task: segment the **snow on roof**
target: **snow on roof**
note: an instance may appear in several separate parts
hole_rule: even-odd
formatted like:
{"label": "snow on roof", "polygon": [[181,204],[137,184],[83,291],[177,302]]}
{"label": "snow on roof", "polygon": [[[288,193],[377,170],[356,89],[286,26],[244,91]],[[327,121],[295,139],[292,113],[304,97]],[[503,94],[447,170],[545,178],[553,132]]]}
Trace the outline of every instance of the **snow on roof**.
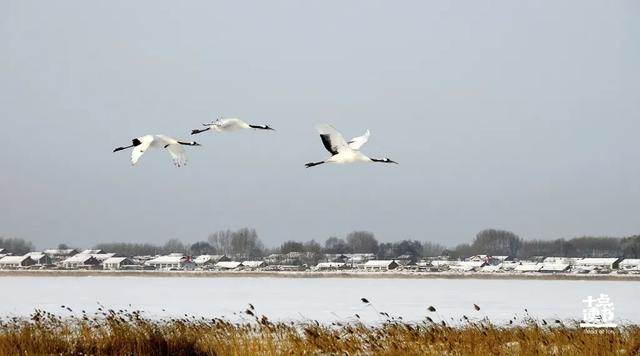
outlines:
{"label": "snow on roof", "polygon": [[174,264],[183,262],[187,260],[187,258],[181,254],[179,255],[171,255],[159,256],[145,262],[147,265],[160,264]]}
{"label": "snow on roof", "polygon": [[91,256],[95,258],[99,261],[104,261],[116,255],[115,253],[102,253],[98,254],[92,254]]}
{"label": "snow on roof", "polygon": [[363,265],[366,267],[387,267],[394,263],[397,263],[393,260],[369,260]]}
{"label": "snow on roof", "polygon": [[479,255],[475,255],[468,258],[467,260],[471,261],[472,260],[485,260],[489,257],[487,256],[489,255],[483,254]]}
{"label": "snow on roof", "polygon": [[94,257],[92,255],[82,254],[77,254],[75,255],[67,258],[62,262],[65,263],[81,262],[83,263],[88,260]]}
{"label": "snow on roof", "polygon": [[512,256],[504,255],[499,255],[495,256],[491,256],[491,258],[502,261],[504,261],[510,258]]}
{"label": "snow on roof", "polygon": [[212,255],[199,255],[192,261],[197,264],[203,264],[208,262],[212,260]]}
{"label": "snow on roof", "polygon": [[629,267],[640,266],[640,259],[625,259],[618,265],[621,267]]}
{"label": "snow on roof", "polygon": [[24,255],[29,257],[36,261],[46,256],[47,255],[42,252],[30,252]]}
{"label": "snow on roof", "polygon": [[197,256],[194,260],[194,263],[199,264],[204,264],[208,262],[216,262],[226,256],[224,255],[199,255],[201,256]]}
{"label": "snow on roof", "polygon": [[566,263],[543,263],[542,268],[538,271],[555,272],[560,272],[565,271],[570,268],[570,264]]}
{"label": "snow on roof", "polygon": [[79,253],[82,254],[87,254],[91,255],[98,254],[102,254],[103,252],[103,250],[99,249],[87,249]]}
{"label": "snow on roof", "polygon": [[0,264],[13,264],[20,263],[29,258],[30,257],[25,255],[23,256],[6,256],[1,258],[0,260]]}
{"label": "snow on roof", "polygon": [[104,260],[103,264],[115,264],[113,263],[119,264],[129,259],[126,257],[111,257]]}
{"label": "snow on roof", "polygon": [[243,263],[242,261],[242,266],[248,267],[251,268],[256,268],[264,265],[266,263],[263,261],[244,261]]}
{"label": "snow on roof", "polygon": [[228,269],[234,269],[238,267],[242,264],[241,262],[233,261],[222,261],[215,264],[216,267]]}
{"label": "snow on roof", "polygon": [[617,258],[584,258],[576,261],[576,265],[587,266],[608,266],[612,265],[620,259]]}

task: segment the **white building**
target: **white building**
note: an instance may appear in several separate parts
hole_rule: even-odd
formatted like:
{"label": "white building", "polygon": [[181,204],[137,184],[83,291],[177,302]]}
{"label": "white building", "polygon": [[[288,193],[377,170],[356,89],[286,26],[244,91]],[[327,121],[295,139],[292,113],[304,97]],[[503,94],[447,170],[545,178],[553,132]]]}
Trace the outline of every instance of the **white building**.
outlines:
{"label": "white building", "polygon": [[625,259],[619,263],[619,267],[620,269],[631,270],[640,270],[640,259]]}
{"label": "white building", "polygon": [[94,268],[99,265],[100,265],[100,261],[91,255],[81,254],[76,254],[62,261],[62,265],[64,268],[71,269],[84,268],[82,269],[90,268]]}
{"label": "white building", "polygon": [[91,256],[98,260],[101,263],[112,257],[116,257],[116,254],[114,253],[98,253],[96,254],[91,254]]}
{"label": "white building", "polygon": [[249,269],[255,269],[264,267],[267,265],[266,262],[262,261],[245,261],[240,265],[243,267],[245,267]]}
{"label": "white building", "polygon": [[51,259],[51,263],[57,263],[62,261],[69,257],[70,257],[77,254],[79,250],[73,249],[48,249],[43,251],[43,253],[47,255]]}
{"label": "white building", "polygon": [[550,256],[552,257],[548,257],[544,258],[543,263],[556,263],[574,265],[576,261],[580,259],[581,258],[563,257],[556,257]]}
{"label": "white building", "polygon": [[35,262],[34,265],[42,266],[46,266],[51,264],[51,258],[47,255],[42,252],[30,252],[24,255],[27,256],[33,260]]}
{"label": "white building", "polygon": [[177,269],[189,269],[196,265],[192,262],[191,262],[189,258],[179,253],[172,254],[163,256],[159,256],[145,262],[145,265],[154,267],[156,269],[162,269],[166,270]]}
{"label": "white building", "polygon": [[449,269],[453,271],[466,272],[476,271],[481,269],[484,265],[485,266],[489,264],[485,260],[480,259],[478,260],[462,261],[458,261],[457,263],[449,265]]}
{"label": "white building", "polygon": [[222,270],[231,270],[239,268],[242,264],[242,262],[234,261],[222,261],[215,264],[215,267]]}
{"label": "white building", "polygon": [[570,264],[566,263],[543,263],[541,268],[540,268],[539,272],[552,273],[561,273],[568,272],[570,269]]}
{"label": "white building", "polygon": [[375,260],[376,256],[372,253],[355,253],[351,254],[345,254],[346,258],[347,258],[346,262],[349,264],[356,265],[362,265],[371,260]]}
{"label": "white building", "polygon": [[317,264],[316,269],[319,270],[336,270],[345,269],[346,267],[346,263],[342,262],[322,262]]}
{"label": "white building", "polygon": [[35,264],[35,261],[25,254],[24,256],[7,256],[0,258],[0,269],[11,269],[27,267]]}
{"label": "white building", "polygon": [[450,267],[451,266],[456,264],[461,261],[443,260],[434,260],[430,261],[431,266],[435,267],[440,269],[445,268],[445,269]]}
{"label": "white building", "polygon": [[136,266],[136,264],[130,259],[126,257],[110,257],[102,262],[103,270],[118,270],[125,269],[129,266]]}
{"label": "white building", "polygon": [[575,264],[577,267],[596,268],[608,269],[610,270],[618,268],[620,259],[618,258],[583,258],[576,261]]}
{"label": "white building", "polygon": [[395,269],[400,265],[393,260],[370,260],[366,262],[365,261],[364,266],[363,266],[365,270],[373,270],[386,271]]}
{"label": "white building", "polygon": [[539,263],[522,263],[524,264],[517,265],[513,270],[517,272],[523,272],[521,273],[530,272],[538,272],[543,266],[543,264]]}
{"label": "white building", "polygon": [[213,266],[217,263],[223,261],[229,261],[229,258],[225,255],[200,255],[195,258],[193,262],[199,267]]}

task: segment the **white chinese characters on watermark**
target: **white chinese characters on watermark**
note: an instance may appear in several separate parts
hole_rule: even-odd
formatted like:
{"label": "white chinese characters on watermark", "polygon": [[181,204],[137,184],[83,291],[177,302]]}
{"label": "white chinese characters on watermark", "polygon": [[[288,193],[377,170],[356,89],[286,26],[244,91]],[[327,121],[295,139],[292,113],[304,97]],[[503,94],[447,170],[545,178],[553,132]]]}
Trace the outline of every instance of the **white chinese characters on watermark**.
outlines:
{"label": "white chinese characters on watermark", "polygon": [[614,318],[614,305],[607,294],[601,294],[597,299],[590,296],[581,301],[586,304],[586,308],[583,311],[583,323],[580,324],[581,327],[602,328],[612,328],[618,326],[612,322]]}

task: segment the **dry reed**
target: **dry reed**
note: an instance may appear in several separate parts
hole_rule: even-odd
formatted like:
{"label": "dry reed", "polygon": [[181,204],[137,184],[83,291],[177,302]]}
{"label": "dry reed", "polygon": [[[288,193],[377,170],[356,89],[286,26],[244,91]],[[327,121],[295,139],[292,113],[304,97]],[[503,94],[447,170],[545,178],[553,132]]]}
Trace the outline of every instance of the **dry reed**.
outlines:
{"label": "dry reed", "polygon": [[0,319],[0,354],[5,355],[182,355],[308,355],[328,354],[357,355],[511,355],[515,354],[600,355],[640,355],[640,326],[629,326],[597,331],[579,328],[575,322],[566,325],[558,320],[544,324],[532,319],[522,321],[520,325],[497,326],[486,320],[471,321],[466,316],[455,328],[427,317],[420,323],[406,323],[389,316],[380,324],[371,326],[358,322],[323,324],[314,321],[302,323],[271,322],[266,316],[258,315],[252,305],[244,313],[246,321],[239,323],[217,318],[209,319],[187,316],[161,320],[142,317],[142,312],[121,310],[101,310],[95,315],[79,314],[63,317],[43,311],[37,311],[28,318]]}

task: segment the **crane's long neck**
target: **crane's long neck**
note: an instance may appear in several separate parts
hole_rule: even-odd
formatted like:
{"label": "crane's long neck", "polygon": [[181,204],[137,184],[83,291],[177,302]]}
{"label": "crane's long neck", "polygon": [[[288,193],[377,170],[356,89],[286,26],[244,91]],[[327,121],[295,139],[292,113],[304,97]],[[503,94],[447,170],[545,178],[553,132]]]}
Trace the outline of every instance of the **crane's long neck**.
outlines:
{"label": "crane's long neck", "polygon": [[133,143],[132,145],[120,147],[115,148],[113,151],[113,152],[117,152],[123,150],[134,147],[135,146]]}

